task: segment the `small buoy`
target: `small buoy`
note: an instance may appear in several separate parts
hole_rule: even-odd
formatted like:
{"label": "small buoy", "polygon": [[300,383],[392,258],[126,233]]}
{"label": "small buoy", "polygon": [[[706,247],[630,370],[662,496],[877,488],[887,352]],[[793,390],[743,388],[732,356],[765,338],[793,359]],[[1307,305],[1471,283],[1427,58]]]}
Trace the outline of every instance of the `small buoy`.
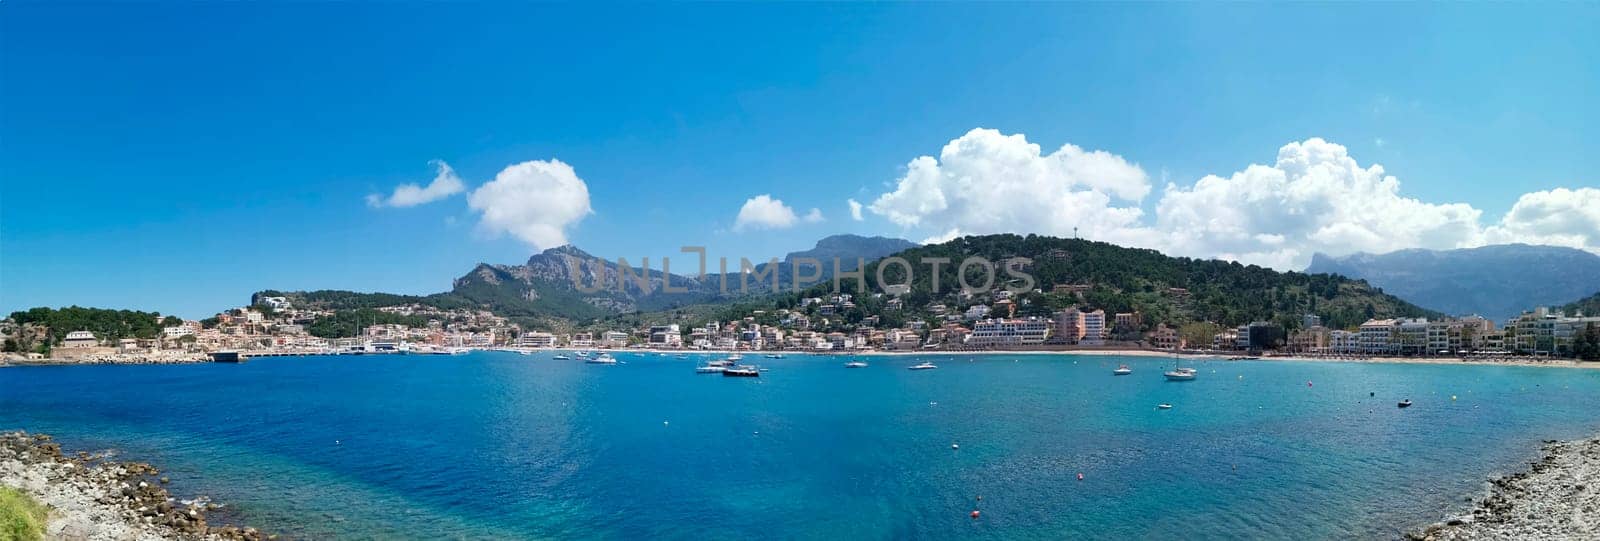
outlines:
{"label": "small buoy", "polygon": [[1313,382],[1309,381],[1307,383],[1308,387],[1312,387],[1313,386]]}
{"label": "small buoy", "polygon": [[1451,399],[1453,401],[1457,400],[1457,396],[1452,394]]}
{"label": "small buoy", "polygon": [[341,440],[337,440],[335,441],[336,445],[342,445],[342,441]]}
{"label": "small buoy", "polygon": [[980,501],[984,498],[980,495],[979,495],[975,498],[979,501]]}
{"label": "small buoy", "polygon": [[663,425],[665,426],[669,425],[669,421],[663,421]]}
{"label": "small buoy", "polygon": [[1077,480],[1082,481],[1084,478],[1084,476],[1081,472],[1077,474]]}
{"label": "small buoy", "polygon": [[957,444],[952,444],[951,447],[951,449],[955,450],[959,449],[959,445]]}
{"label": "small buoy", "polygon": [[755,431],[754,430],[753,435],[759,435],[759,431]]}
{"label": "small buoy", "polygon": [[972,510],[970,514],[970,518],[976,519],[980,517],[980,511],[976,510]]}

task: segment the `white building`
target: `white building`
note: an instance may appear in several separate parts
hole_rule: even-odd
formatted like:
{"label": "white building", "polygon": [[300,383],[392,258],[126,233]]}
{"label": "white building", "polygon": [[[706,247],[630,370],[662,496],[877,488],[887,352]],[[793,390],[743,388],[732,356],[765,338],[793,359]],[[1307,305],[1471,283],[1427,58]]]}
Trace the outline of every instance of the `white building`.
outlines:
{"label": "white building", "polygon": [[543,348],[554,347],[557,341],[556,336],[550,333],[540,332],[527,332],[518,337],[516,344],[519,347],[528,347]]}
{"label": "white building", "polygon": [[1359,341],[1361,352],[1369,354],[1389,354],[1396,351],[1394,344],[1394,335],[1397,331],[1396,320],[1389,319],[1370,320],[1362,324],[1359,329]]}
{"label": "white building", "polygon": [[964,318],[970,320],[977,320],[987,317],[991,310],[988,306],[980,304],[969,307],[964,314]]}
{"label": "white building", "polygon": [[73,331],[68,333],[63,340],[62,346],[69,348],[94,347],[99,346],[99,341],[91,331]]}
{"label": "white building", "polygon": [[999,346],[1036,344],[1043,343],[1048,337],[1050,321],[1038,318],[1029,318],[1025,319],[991,319],[978,321],[967,341],[968,344],[979,346]]}
{"label": "white building", "polygon": [[1083,336],[1079,343],[1085,345],[1103,345],[1106,332],[1106,317],[1103,310],[1096,310],[1092,312],[1083,312]]}
{"label": "white building", "polygon": [[679,325],[674,324],[669,325],[653,326],[649,328],[649,345],[653,347],[681,347],[682,343],[682,337]]}

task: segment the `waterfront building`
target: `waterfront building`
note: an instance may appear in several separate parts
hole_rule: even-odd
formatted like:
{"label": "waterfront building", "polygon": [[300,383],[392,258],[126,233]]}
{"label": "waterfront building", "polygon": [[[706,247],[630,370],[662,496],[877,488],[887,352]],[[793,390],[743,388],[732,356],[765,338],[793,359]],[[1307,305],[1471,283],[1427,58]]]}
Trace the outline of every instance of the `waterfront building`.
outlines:
{"label": "waterfront building", "polygon": [[1034,317],[1023,319],[989,319],[976,322],[967,343],[976,346],[1009,346],[1038,344],[1043,343],[1048,336],[1049,321]]}
{"label": "waterfront building", "polygon": [[964,314],[964,319],[971,320],[977,320],[987,317],[991,310],[987,305],[979,304],[968,308]]}
{"label": "waterfront building", "polygon": [[1362,352],[1359,333],[1345,330],[1331,330],[1328,336],[1328,348],[1331,353],[1344,355],[1360,353]]}
{"label": "waterfront building", "polygon": [[615,348],[625,347],[628,343],[629,334],[621,331],[605,331],[601,333],[600,346],[604,347]]}
{"label": "waterfront building", "polygon": [[1317,325],[1295,331],[1289,336],[1288,347],[1290,351],[1305,353],[1320,353],[1328,350],[1331,334],[1330,329]]}
{"label": "waterfront building", "polygon": [[1180,339],[1176,330],[1162,323],[1149,333],[1148,338],[1150,344],[1154,347],[1160,349],[1178,349],[1184,346],[1184,342]]}
{"label": "waterfront building", "polygon": [[1083,319],[1083,335],[1079,342],[1080,344],[1089,345],[1103,345],[1106,334],[1106,317],[1103,310],[1098,309],[1091,312],[1086,312],[1082,313]]}
{"label": "waterfront building", "polygon": [[587,332],[572,333],[568,338],[568,345],[575,348],[590,348],[595,347],[596,343],[593,337],[593,333]]}
{"label": "waterfront building", "polygon": [[1075,308],[1068,308],[1055,314],[1056,329],[1055,336],[1059,342],[1069,344],[1078,344],[1084,336],[1084,314]]}
{"label": "waterfront building", "polygon": [[543,332],[527,332],[519,336],[516,342],[516,346],[521,347],[527,347],[544,348],[553,347],[557,344],[557,340],[554,334]]}
{"label": "waterfront building", "polygon": [[98,339],[92,332],[84,330],[68,332],[61,345],[67,348],[75,348],[98,347],[100,343]]}
{"label": "waterfront building", "polygon": [[1393,336],[1397,331],[1396,319],[1384,319],[1382,320],[1368,320],[1359,327],[1359,341],[1362,353],[1373,354],[1390,354],[1396,352]]}
{"label": "waterfront building", "polygon": [[654,326],[649,328],[649,345],[653,347],[681,347],[682,343],[682,337],[679,325],[675,324]]}

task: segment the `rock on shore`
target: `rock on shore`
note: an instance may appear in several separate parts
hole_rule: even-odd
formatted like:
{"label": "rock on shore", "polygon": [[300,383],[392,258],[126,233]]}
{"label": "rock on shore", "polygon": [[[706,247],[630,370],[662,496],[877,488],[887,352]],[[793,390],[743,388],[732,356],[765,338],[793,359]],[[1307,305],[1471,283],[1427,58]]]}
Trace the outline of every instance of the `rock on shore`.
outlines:
{"label": "rock on shore", "polygon": [[1568,442],[1547,442],[1544,458],[1530,464],[1529,470],[1490,480],[1490,495],[1478,502],[1470,514],[1432,525],[1421,531],[1408,534],[1408,539],[1436,541],[1495,540],[1600,540],[1600,438]]}
{"label": "rock on shore", "polygon": [[181,539],[185,540],[258,541],[272,538],[253,529],[228,526],[216,527],[207,524],[205,512],[216,507],[202,500],[185,503],[176,500],[161,486],[164,482],[155,468],[145,463],[106,461],[105,456],[80,452],[72,456],[64,455],[48,435],[11,432],[0,434],[0,485],[17,488],[52,509],[45,534],[51,539],[104,541]]}

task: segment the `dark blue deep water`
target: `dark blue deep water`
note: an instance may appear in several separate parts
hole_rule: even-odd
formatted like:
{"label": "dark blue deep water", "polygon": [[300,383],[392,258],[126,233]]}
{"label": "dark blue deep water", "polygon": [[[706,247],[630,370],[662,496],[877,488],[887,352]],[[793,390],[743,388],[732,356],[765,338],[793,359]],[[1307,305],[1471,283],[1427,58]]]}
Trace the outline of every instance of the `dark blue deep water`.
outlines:
{"label": "dark blue deep water", "polygon": [[[1462,498],[1481,493],[1485,479],[1537,457],[1540,440],[1588,437],[1600,430],[1600,370],[1507,367],[1202,361],[1199,381],[1169,384],[1159,374],[1166,360],[1078,356],[929,357],[939,370],[907,371],[923,357],[874,357],[868,369],[843,369],[841,357],[754,358],[771,370],[755,380],[693,374],[691,360],[623,353],[621,366],[599,366],[495,351],[459,356],[261,358],[242,365],[30,367],[0,369],[0,428],[53,433],[70,450],[110,448],[168,471],[177,496],[206,495],[228,504],[241,522],[301,538],[902,539],[1238,539],[1384,538],[1463,508]],[[1136,374],[1114,378],[1110,369],[1123,360]],[[1404,411],[1394,405],[1405,396],[1417,404]]]}

